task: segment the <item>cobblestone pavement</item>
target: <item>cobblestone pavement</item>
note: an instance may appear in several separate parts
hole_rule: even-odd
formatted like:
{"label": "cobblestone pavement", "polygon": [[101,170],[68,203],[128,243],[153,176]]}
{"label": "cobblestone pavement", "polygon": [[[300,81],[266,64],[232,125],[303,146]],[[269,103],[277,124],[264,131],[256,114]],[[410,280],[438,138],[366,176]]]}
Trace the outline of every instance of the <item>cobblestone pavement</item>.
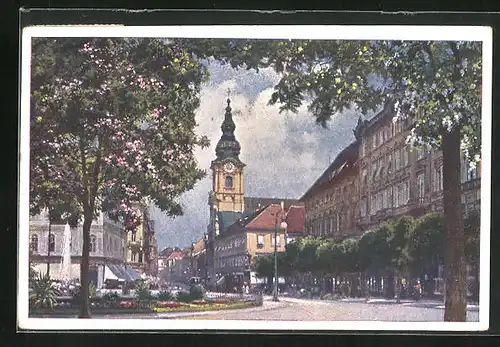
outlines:
{"label": "cobblestone pavement", "polygon": [[[302,299],[280,298],[282,305],[263,311],[222,311],[201,316],[193,316],[175,317],[179,319],[216,320],[281,320],[292,321],[296,320],[307,321],[377,321],[400,322],[442,322],[444,319],[444,310],[439,308],[409,306],[404,304],[385,304],[354,302],[328,301],[300,300]],[[467,321],[474,322],[479,321],[479,312],[470,309],[467,314]],[[264,307],[274,304],[268,301],[264,301]]]}

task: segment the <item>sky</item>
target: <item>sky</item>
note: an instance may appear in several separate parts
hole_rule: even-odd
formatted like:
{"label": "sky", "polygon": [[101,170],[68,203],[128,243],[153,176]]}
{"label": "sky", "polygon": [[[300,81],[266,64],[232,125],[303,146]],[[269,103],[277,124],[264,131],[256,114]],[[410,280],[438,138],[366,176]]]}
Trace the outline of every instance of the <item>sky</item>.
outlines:
{"label": "sky", "polygon": [[298,113],[279,113],[279,105],[268,106],[274,85],[281,79],[272,69],[261,69],[258,73],[252,70],[241,69],[237,70],[215,61],[207,61],[211,79],[202,86],[200,106],[196,112],[197,134],[208,136],[211,141],[210,147],[206,149],[197,149],[195,153],[200,168],[207,170],[207,176],[196,184],[194,189],[183,194],[181,199],[184,215],[176,218],[169,217],[157,208],[151,207],[151,216],[155,221],[155,227],[159,250],[169,246],[187,247],[200,238],[207,230],[209,217],[208,194],[212,187],[211,161],[215,159],[215,147],[222,134],[220,127],[223,121],[229,88],[233,118],[236,125],[235,135],[241,146],[240,158],[246,165],[244,173],[245,196],[276,198],[300,198],[330,164],[338,153],[354,140],[353,131],[360,113],[352,109],[334,116],[325,129],[315,123],[315,119],[307,110],[307,106],[303,104]]}

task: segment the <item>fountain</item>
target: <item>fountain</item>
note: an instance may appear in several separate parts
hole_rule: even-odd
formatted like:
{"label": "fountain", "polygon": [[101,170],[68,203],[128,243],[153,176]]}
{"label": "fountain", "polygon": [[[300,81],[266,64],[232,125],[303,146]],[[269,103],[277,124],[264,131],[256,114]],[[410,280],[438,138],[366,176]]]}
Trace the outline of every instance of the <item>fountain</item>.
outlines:
{"label": "fountain", "polygon": [[71,230],[69,224],[66,224],[64,228],[63,239],[62,257],[61,268],[60,266],[61,271],[60,276],[61,280],[67,281],[71,280],[71,269],[72,265],[71,258]]}

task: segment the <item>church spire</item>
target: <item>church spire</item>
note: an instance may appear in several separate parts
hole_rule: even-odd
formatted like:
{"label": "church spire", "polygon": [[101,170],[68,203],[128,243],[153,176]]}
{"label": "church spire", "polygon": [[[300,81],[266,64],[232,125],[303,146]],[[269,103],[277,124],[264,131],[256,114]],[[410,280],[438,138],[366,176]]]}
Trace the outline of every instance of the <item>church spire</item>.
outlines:
{"label": "church spire", "polygon": [[221,138],[217,144],[216,149],[217,160],[223,160],[231,158],[239,162],[239,156],[241,149],[239,142],[236,139],[234,133],[236,127],[234,122],[232,118],[232,110],[230,105],[231,101],[228,96],[227,105],[224,120],[221,126],[222,134]]}

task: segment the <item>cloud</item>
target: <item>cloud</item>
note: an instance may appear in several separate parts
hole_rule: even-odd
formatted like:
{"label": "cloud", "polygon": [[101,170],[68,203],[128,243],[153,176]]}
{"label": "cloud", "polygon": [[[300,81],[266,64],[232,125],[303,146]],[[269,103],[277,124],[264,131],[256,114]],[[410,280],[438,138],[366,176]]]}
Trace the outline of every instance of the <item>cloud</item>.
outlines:
{"label": "cloud", "polygon": [[152,216],[156,221],[158,243],[160,248],[170,245],[186,246],[198,239],[206,232],[209,215],[208,206],[208,193],[211,189],[211,178],[210,163],[215,157],[215,147],[222,133],[220,127],[224,117],[228,88],[232,91],[230,95],[234,121],[236,125],[235,135],[242,148],[240,158],[246,165],[244,178],[245,182],[245,196],[299,198],[328,166],[338,153],[354,139],[352,132],[358,116],[353,110],[335,116],[327,129],[321,128],[307,110],[307,106],[302,106],[297,113],[279,113],[279,105],[269,106],[268,102],[273,91],[272,87],[278,82],[280,76],[269,70],[262,70],[258,73],[241,69],[235,70],[228,66],[213,63],[209,65],[211,80],[203,86],[201,94],[201,103],[196,115],[198,125],[196,130],[201,135],[206,135],[212,140],[209,149],[197,149],[195,153],[200,167],[208,171],[207,177],[198,183],[193,190],[184,194],[180,199],[184,209],[184,216],[171,219],[156,208],[152,208]]}

